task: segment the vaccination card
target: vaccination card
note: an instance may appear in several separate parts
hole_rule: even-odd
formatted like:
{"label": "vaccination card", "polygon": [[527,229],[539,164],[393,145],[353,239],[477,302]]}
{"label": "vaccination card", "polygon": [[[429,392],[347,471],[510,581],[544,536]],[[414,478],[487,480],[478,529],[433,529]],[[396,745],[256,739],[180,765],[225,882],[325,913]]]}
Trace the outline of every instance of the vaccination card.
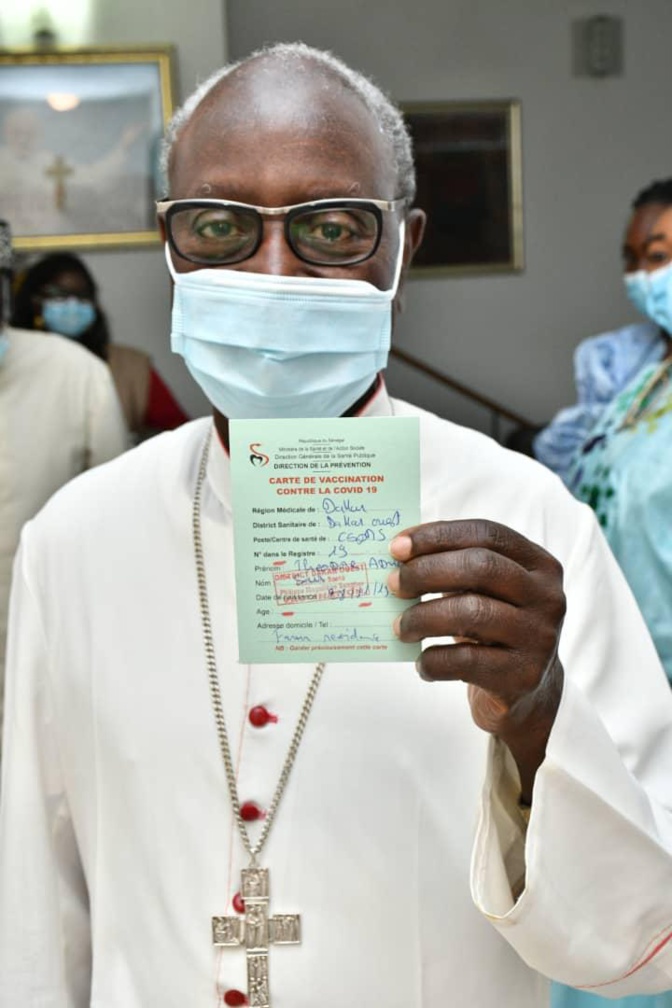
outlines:
{"label": "vaccination card", "polygon": [[239,647],[239,661],[248,663],[398,661],[412,661],[420,654],[420,644],[401,643],[392,631],[392,622],[410,603],[389,593],[387,577],[396,564],[389,552],[389,543],[399,532],[420,522],[419,422],[416,416],[295,420],[231,420],[230,437]]}

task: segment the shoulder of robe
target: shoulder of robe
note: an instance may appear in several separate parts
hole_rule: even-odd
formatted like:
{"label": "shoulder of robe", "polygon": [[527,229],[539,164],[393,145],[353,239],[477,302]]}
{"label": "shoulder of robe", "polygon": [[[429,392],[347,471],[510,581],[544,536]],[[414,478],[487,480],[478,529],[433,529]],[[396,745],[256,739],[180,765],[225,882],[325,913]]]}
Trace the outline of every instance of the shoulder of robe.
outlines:
{"label": "shoulder of robe", "polygon": [[527,538],[545,548],[564,564],[568,562],[576,541],[596,524],[593,512],[588,506],[576,500],[557,475],[534,459],[504,447],[485,434],[466,428],[405,403],[394,400],[395,416],[419,416],[421,433],[421,497],[424,520],[485,519],[511,527]]}
{"label": "shoulder of robe", "polygon": [[52,378],[67,376],[77,380],[103,378],[104,382],[108,382],[108,372],[106,364],[94,354],[74,340],[52,333],[34,330],[24,330],[10,327],[8,331],[10,346],[7,361],[11,366],[13,358],[19,367],[29,369],[34,373],[43,368],[48,371]]}
{"label": "shoulder of robe", "polygon": [[59,544],[74,550],[85,549],[90,536],[100,536],[114,539],[118,532],[137,531],[145,523],[151,523],[153,516],[170,511],[182,497],[186,502],[191,498],[200,448],[212,424],[211,418],[202,417],[171,431],[156,436],[106,463],[86,471],[58,490],[31,522],[28,537],[44,545]]}
{"label": "shoulder of robe", "polygon": [[644,348],[661,340],[660,327],[649,321],[642,321],[592,335],[580,341],[574,351],[575,359],[581,361],[589,358],[596,354],[604,354],[606,350],[611,350],[615,353],[622,352],[630,348]]}
{"label": "shoulder of robe", "polygon": [[452,479],[516,485],[523,483],[534,491],[564,499],[574,500],[560,479],[548,468],[531,457],[504,447],[487,434],[465,427],[400,400],[394,400],[394,411],[396,416],[418,416],[420,420],[421,450],[423,457],[423,480],[434,471],[437,480],[445,481],[448,475]]}

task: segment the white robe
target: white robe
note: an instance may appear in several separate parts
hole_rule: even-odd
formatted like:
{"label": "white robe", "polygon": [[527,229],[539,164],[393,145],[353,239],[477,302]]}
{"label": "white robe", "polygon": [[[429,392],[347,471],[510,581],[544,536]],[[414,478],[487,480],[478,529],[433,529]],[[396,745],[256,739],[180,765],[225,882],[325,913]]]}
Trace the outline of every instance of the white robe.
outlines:
{"label": "white robe", "polygon": [[[511,525],[556,554],[565,567],[568,607],[560,651],[568,679],[544,763],[539,772],[526,840],[505,751],[472,724],[464,684],[427,684],[406,664],[329,665],[261,863],[271,872],[271,913],[302,913],[303,944],[270,947],[270,986],[274,1008],[357,1005],[385,1008],[537,1008],[548,1004],[547,975],[613,996],[672,987],[672,815],[672,698],[644,625],[588,508],[572,499],[556,477],[529,459],[505,451],[483,436],[394,401],[394,413],[421,416],[423,519],[486,517]],[[212,949],[210,917],[229,913],[246,861],[231,811],[208,692],[190,525],[198,455],[211,423],[201,419],[150,442],[67,486],[26,529],[17,565],[12,620],[0,852],[0,1004],[16,1008],[215,1008],[229,989],[246,991],[245,953],[240,949]],[[312,671],[311,665],[240,666],[237,654],[228,459],[215,437],[204,491],[203,529],[219,674],[241,798],[268,808]],[[278,723],[254,728],[246,715],[257,704],[278,715]],[[526,886],[517,902],[512,895],[525,850]],[[390,402],[383,390],[366,412],[389,413]]]}
{"label": "white robe", "polygon": [[103,362],[73,341],[59,336],[10,328],[8,349],[0,367],[0,710],[1,714],[7,613],[13,560],[23,523],[33,517],[53,493],[68,481],[88,468],[113,458],[126,449],[128,439],[119,403],[109,370]]}

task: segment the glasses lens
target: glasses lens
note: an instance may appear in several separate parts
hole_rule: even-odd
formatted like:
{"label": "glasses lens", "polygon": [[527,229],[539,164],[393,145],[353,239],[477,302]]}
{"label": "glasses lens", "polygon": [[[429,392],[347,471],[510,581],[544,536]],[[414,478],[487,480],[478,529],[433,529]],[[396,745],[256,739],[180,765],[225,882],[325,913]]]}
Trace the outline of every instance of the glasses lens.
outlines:
{"label": "glasses lens", "polygon": [[93,297],[91,293],[85,289],[69,288],[61,287],[56,284],[47,284],[39,289],[38,297],[43,300],[66,300],[74,298],[83,302],[92,303]]}
{"label": "glasses lens", "polygon": [[289,227],[289,239],[295,253],[305,261],[320,265],[346,265],[361,261],[369,257],[376,249],[379,236],[379,218],[373,209],[332,206],[324,209],[302,211],[292,216]]}
{"label": "glasses lens", "polygon": [[181,256],[193,262],[205,264],[221,264],[241,261],[251,254],[258,240],[260,229],[260,219],[254,210],[231,206],[212,206],[193,204],[186,207],[175,207],[169,213],[168,224],[174,245]]}

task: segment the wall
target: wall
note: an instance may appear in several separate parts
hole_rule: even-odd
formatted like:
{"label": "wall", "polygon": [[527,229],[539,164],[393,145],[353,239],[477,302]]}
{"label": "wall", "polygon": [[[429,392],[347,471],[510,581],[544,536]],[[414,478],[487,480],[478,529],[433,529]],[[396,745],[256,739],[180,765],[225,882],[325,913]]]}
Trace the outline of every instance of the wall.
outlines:
{"label": "wall", "polygon": [[[633,318],[620,289],[618,252],[627,205],[633,194],[652,178],[672,174],[672,146],[666,124],[669,104],[668,39],[672,33],[672,4],[667,0],[427,0],[392,4],[387,0],[341,0],[338,4],[315,0],[228,0],[228,46],[233,58],[268,40],[301,38],[333,50],[370,73],[399,100],[519,97],[523,106],[524,198],[527,267],[521,275],[412,280],[397,336],[398,344],[538,422],[571,397],[571,351],[581,336]],[[61,35],[61,41],[100,44],[176,43],[178,49],[179,93],[184,94],[225,59],[227,36],[224,0],[114,0],[92,0],[89,20],[83,18]],[[114,338],[147,348],[187,409],[195,415],[208,406],[169,346],[169,283],[160,251],[154,250],[102,252],[85,256],[100,283]],[[571,76],[570,22],[593,13],[615,13],[625,18],[625,76],[603,81]],[[389,370],[394,390],[487,430],[488,416],[442,394],[427,378],[412,380],[403,366]],[[48,6],[50,0],[27,0],[14,8],[25,19],[9,25],[9,8],[0,12],[0,28],[4,45],[27,44],[27,7]],[[58,0],[51,0],[59,24]]]}
{"label": "wall", "polygon": [[[341,0],[336,4],[304,0],[228,0],[230,57],[236,58],[267,41],[300,39],[330,49],[373,77],[398,100],[436,100],[514,97],[522,100],[523,122],[526,270],[519,275],[413,280],[409,285],[406,310],[396,336],[399,345],[538,422],[572,397],[571,352],[580,337],[634,319],[621,290],[619,252],[624,222],[631,197],[654,177],[672,176],[672,144],[669,133],[669,39],[672,35],[672,4],[667,0],[426,0],[415,2]],[[625,75],[600,81],[571,75],[570,27],[572,19],[598,13],[620,15],[625,21]],[[466,413],[458,400],[445,400],[427,378],[412,382],[402,367],[394,366],[391,383],[407,395],[452,415],[488,429],[488,417],[481,411]]]}
{"label": "wall", "polygon": [[[6,9],[0,15],[1,44],[11,46],[30,45],[30,8],[50,8],[62,44],[129,46],[172,43],[177,47],[177,75],[176,99],[186,96],[206,76],[225,62],[226,50],[225,6],[222,0],[190,0],[189,4],[176,0],[89,0],[87,11],[81,6],[86,0],[78,0],[83,12],[75,24],[68,21],[68,7],[72,0],[23,0],[13,13]],[[87,253],[83,257],[99,283],[102,302],[109,315],[113,339],[140,347],[150,352],[162,375],[176,393],[185,409],[194,416],[211,411],[209,405],[186,371],[180,358],[171,353],[169,347],[170,317],[170,284],[162,249],[157,248]]]}

